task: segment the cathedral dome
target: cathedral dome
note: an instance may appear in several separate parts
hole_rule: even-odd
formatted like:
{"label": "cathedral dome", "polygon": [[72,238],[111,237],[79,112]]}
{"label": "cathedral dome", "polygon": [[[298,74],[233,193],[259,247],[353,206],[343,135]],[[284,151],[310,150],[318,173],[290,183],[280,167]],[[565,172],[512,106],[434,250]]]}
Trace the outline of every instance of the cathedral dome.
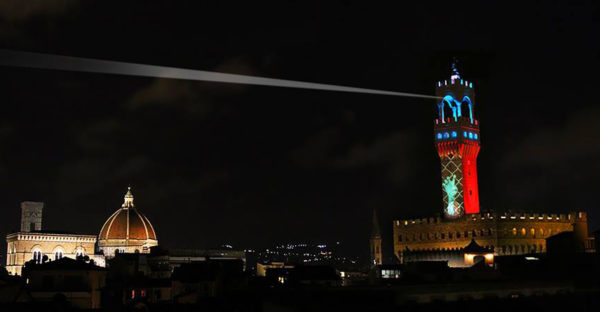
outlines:
{"label": "cathedral dome", "polygon": [[129,187],[123,203],[120,209],[113,213],[103,225],[98,238],[98,244],[100,249],[104,251],[105,255],[111,257],[116,252],[124,252],[128,253],[135,252],[149,252],[149,247],[158,245],[156,234],[148,218],[135,207],[133,195]]}

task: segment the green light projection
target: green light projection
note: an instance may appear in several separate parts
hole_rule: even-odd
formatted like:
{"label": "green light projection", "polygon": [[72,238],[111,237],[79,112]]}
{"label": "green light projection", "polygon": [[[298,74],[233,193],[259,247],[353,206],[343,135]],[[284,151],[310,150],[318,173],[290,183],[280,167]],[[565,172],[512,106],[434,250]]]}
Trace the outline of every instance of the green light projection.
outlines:
{"label": "green light projection", "polygon": [[443,181],[442,185],[445,192],[446,192],[448,205],[446,209],[446,213],[450,216],[456,215],[457,210],[455,209],[456,197],[459,189],[456,184],[456,175],[452,174],[447,176],[445,180]]}

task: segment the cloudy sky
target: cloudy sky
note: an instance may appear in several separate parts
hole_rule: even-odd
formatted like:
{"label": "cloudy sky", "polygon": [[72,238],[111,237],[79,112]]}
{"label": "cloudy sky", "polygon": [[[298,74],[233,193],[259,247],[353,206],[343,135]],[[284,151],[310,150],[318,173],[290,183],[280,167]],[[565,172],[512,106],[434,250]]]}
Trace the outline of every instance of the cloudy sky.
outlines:
{"label": "cloudy sky", "polygon": [[[132,185],[138,206],[152,222],[162,244],[168,247],[213,247],[227,242],[239,248],[263,247],[273,243],[293,241],[342,241],[354,254],[366,255],[372,210],[380,214],[386,248],[391,249],[391,221],[396,218],[433,215],[442,212],[439,166],[433,143],[434,104],[431,100],[94,74],[1,67],[0,72],[0,204],[5,215],[0,220],[0,235],[19,228],[19,202],[26,200],[45,201],[45,228],[96,234],[107,217],[120,206],[127,184]],[[600,170],[600,108],[597,94],[600,57],[598,6],[590,1],[546,4],[495,5],[488,3],[459,6],[456,2],[424,3],[390,7],[348,1],[292,2],[282,1],[268,5],[197,1],[185,4],[133,2],[0,1],[0,48],[170,66],[433,95],[435,82],[448,77],[451,57],[459,57],[462,76],[474,82],[477,99],[476,115],[481,125],[482,149],[479,158],[480,197],[482,210],[560,212],[588,210],[593,229],[600,226],[600,209],[596,195]]]}

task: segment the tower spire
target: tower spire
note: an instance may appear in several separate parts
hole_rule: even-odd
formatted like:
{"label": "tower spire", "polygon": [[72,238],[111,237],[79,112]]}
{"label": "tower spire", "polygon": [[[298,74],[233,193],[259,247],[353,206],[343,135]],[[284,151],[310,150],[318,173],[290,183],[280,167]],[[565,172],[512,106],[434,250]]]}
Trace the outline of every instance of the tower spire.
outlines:
{"label": "tower spire", "polygon": [[381,234],[378,220],[375,208],[373,211],[372,228],[371,238],[380,238],[381,236]]}
{"label": "tower spire", "polygon": [[375,208],[373,211],[373,218],[372,231],[370,239],[370,257],[371,265],[378,265],[382,264],[382,251],[381,247],[382,243],[382,239],[378,220]]}
{"label": "tower spire", "polygon": [[455,57],[453,57],[451,67],[451,79],[453,80],[460,79],[460,75],[459,73],[457,63],[458,65],[458,59]]}
{"label": "tower spire", "polygon": [[133,208],[134,206],[134,197],[131,191],[131,186],[128,186],[127,192],[126,193],[124,197],[124,202],[122,206],[122,208]]}

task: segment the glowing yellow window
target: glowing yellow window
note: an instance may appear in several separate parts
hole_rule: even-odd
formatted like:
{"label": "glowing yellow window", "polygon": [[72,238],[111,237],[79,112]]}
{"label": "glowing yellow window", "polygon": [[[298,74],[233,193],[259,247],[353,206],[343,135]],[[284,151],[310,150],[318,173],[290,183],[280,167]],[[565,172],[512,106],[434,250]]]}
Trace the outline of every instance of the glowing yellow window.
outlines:
{"label": "glowing yellow window", "polygon": [[514,228],[512,230],[513,235],[517,236],[515,235],[517,235],[517,230],[518,229]]}
{"label": "glowing yellow window", "polygon": [[521,230],[521,235],[525,236],[526,234],[526,230],[527,229],[523,228]]}

